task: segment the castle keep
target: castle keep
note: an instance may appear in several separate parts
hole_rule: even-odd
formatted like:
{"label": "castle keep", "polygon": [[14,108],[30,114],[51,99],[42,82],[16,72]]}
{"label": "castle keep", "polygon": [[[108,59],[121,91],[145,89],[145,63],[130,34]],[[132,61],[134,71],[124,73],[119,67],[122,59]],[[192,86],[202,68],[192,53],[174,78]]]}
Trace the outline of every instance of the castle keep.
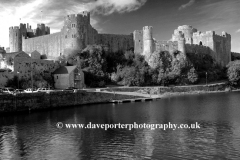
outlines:
{"label": "castle keep", "polygon": [[224,32],[220,35],[216,35],[214,31],[201,32],[191,26],[186,25],[180,26],[173,33],[171,40],[167,41],[160,41],[153,38],[153,28],[150,26],[143,27],[143,30],[136,30],[131,34],[127,35],[103,34],[97,33],[99,32],[90,25],[90,13],[85,11],[80,14],[67,15],[64,19],[64,24],[60,32],[52,34],[50,34],[50,28],[42,24],[38,24],[37,29],[33,29],[27,24],[22,24],[18,27],[9,27],[9,38],[10,52],[16,52],[23,51],[27,53],[30,53],[36,50],[42,55],[46,55],[50,59],[55,59],[60,56],[69,54],[71,51],[84,49],[87,45],[96,44],[108,45],[110,52],[124,51],[133,47],[135,53],[147,56],[156,51],[168,51],[171,53],[178,51],[185,55],[187,53],[206,53],[212,55],[217,62],[223,66],[227,65],[230,60],[231,62],[231,35]]}

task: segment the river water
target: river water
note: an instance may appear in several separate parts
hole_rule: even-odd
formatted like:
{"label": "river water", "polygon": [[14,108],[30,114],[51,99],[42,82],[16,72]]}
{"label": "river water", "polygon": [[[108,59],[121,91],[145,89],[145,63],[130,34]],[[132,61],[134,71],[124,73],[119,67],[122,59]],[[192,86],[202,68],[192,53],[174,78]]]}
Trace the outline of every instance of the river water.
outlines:
{"label": "river water", "polygon": [[[231,93],[222,93],[199,95],[193,95],[172,97],[150,102],[142,102],[118,104],[110,104],[88,105],[68,108],[51,111],[43,111],[11,116],[0,116],[0,159],[39,159],[67,160],[76,159],[233,159],[240,160],[240,92],[233,92]],[[137,124],[191,124],[196,122],[200,124],[200,128],[192,129],[157,129],[141,128],[129,130],[128,128],[120,129],[109,129],[106,131],[103,129],[68,129],[64,126],[61,130],[55,126],[58,121],[64,124],[84,124],[86,125],[90,123],[95,124],[132,124],[135,122]]]}

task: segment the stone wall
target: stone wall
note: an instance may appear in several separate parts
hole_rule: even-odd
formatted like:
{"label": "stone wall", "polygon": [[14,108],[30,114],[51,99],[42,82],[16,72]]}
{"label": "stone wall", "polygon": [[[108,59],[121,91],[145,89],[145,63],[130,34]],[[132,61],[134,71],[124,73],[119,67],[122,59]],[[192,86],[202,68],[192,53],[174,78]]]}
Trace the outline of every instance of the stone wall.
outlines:
{"label": "stone wall", "polygon": [[58,91],[60,92],[40,93],[26,93],[14,95],[0,95],[0,113],[12,112],[25,111],[33,110],[48,109],[58,108],[70,106],[75,106],[84,104],[103,103],[109,102],[109,100],[113,100],[125,99],[134,98],[135,96],[112,94],[108,93],[90,92],[83,91],[79,91],[75,93],[71,91]]}
{"label": "stone wall", "polygon": [[176,41],[157,41],[155,45],[156,45],[156,50],[163,51],[169,51],[170,53],[174,51],[178,50],[178,42]]}
{"label": "stone wall", "polygon": [[143,31],[141,30],[136,30],[133,32],[134,46],[134,53],[139,54],[143,53]]}
{"label": "stone wall", "polygon": [[186,86],[182,86],[166,87],[161,86],[157,87],[129,87],[123,88],[125,87],[118,88],[104,89],[103,90],[111,91],[122,92],[133,92],[144,91],[148,93],[155,94],[161,94],[169,92],[173,93],[174,92],[184,92],[201,91],[226,91],[224,90],[228,87],[227,84],[223,83],[219,84],[215,84],[209,85],[205,86],[207,85]]}
{"label": "stone wall", "polygon": [[41,55],[47,55],[48,59],[53,59],[61,55],[59,54],[62,53],[63,53],[62,42],[62,36],[61,32],[56,33],[52,34],[37,37],[25,39],[23,37],[22,42],[22,47],[24,52],[30,52],[30,53],[34,51],[34,50],[38,51]]}
{"label": "stone wall", "polygon": [[212,53],[212,51],[209,47],[205,46],[201,46],[193,44],[188,44],[184,45],[186,46],[186,52],[189,53],[205,53],[211,55]]}
{"label": "stone wall", "polygon": [[134,47],[133,40],[133,34],[129,35],[124,35],[108,34],[99,34],[98,37],[98,44],[107,45],[109,47],[109,51],[112,52],[124,51],[126,50]]}
{"label": "stone wall", "polygon": [[231,60],[231,36],[228,34],[224,32],[223,32],[221,36],[220,35],[216,35],[214,36],[214,40],[215,50],[214,50],[216,55],[215,55],[217,62],[223,66],[226,66]]}

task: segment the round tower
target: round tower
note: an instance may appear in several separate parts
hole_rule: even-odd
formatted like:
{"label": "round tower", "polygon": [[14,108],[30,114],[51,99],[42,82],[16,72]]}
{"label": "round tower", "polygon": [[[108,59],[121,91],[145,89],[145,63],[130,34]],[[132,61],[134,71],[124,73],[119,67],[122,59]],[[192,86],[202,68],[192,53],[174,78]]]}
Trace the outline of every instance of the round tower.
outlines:
{"label": "round tower", "polygon": [[76,15],[75,14],[67,15],[64,19],[64,25],[61,31],[62,33],[63,45],[63,49],[64,54],[70,54],[67,52],[70,52],[72,50],[79,50],[83,49],[88,45],[89,41],[88,37],[89,33],[90,17],[90,13],[86,11]]}
{"label": "round tower", "polygon": [[153,45],[152,30],[152,26],[147,26],[143,27],[143,55],[149,54],[153,52]]}
{"label": "round tower", "polygon": [[10,27],[9,30],[9,44],[10,52],[17,52],[21,51],[21,38],[22,38],[19,27],[17,26],[13,27]]}
{"label": "round tower", "polygon": [[193,42],[193,33],[197,32],[197,29],[196,29],[191,26],[187,25],[182,25],[184,26],[179,26],[177,30],[182,32],[184,36],[185,40],[187,44],[192,44]]}
{"label": "round tower", "polygon": [[180,37],[178,41],[178,51],[180,51],[184,56],[185,58],[186,56],[186,48],[185,44],[186,42],[184,37]]}

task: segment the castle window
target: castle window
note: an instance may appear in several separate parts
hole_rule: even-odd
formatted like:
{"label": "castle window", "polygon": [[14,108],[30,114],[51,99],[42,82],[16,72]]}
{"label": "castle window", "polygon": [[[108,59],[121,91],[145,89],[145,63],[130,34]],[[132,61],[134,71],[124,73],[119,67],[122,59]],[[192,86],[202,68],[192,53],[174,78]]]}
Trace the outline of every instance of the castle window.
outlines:
{"label": "castle window", "polygon": [[200,41],[199,45],[202,45],[202,41]]}
{"label": "castle window", "polygon": [[67,38],[67,35],[65,35],[65,38]]}
{"label": "castle window", "polygon": [[17,37],[17,32],[16,35]]}
{"label": "castle window", "polygon": [[76,26],[76,24],[72,24],[72,28],[75,28]]}

